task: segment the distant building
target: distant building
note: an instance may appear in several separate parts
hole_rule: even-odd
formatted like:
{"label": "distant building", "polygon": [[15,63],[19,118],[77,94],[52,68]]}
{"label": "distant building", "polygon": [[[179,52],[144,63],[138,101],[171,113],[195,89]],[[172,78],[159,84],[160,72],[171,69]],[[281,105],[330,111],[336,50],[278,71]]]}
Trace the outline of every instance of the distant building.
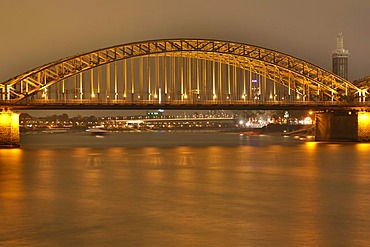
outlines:
{"label": "distant building", "polygon": [[160,110],[156,111],[147,111],[147,115],[150,119],[151,118],[161,117],[164,111],[163,110]]}
{"label": "distant building", "polygon": [[348,63],[349,51],[344,49],[343,39],[343,35],[341,31],[337,37],[337,49],[333,51],[332,56],[332,71],[343,78],[348,80]]}

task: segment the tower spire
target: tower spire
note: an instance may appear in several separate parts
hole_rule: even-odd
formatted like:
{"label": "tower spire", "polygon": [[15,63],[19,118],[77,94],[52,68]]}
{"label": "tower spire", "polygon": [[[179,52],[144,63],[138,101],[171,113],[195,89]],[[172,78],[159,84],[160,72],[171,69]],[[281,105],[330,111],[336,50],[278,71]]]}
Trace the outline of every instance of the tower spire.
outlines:
{"label": "tower spire", "polygon": [[340,31],[337,37],[337,50],[341,51],[344,50],[343,37],[342,31],[341,33]]}
{"label": "tower spire", "polygon": [[340,32],[339,33],[337,37],[337,46],[336,50],[333,51],[332,56],[332,67],[333,73],[337,74],[343,78],[348,80],[348,61],[349,51],[344,49],[343,34],[344,33]]}

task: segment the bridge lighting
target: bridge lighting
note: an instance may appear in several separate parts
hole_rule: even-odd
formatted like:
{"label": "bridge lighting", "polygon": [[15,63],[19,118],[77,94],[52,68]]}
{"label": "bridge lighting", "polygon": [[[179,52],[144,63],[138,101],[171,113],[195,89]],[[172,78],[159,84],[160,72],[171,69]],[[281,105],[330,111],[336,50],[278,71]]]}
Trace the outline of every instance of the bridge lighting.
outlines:
{"label": "bridge lighting", "polygon": [[313,111],[309,111],[309,115],[312,115],[313,113]]}
{"label": "bridge lighting", "polygon": [[215,94],[213,94],[213,99],[216,99],[217,97],[217,95]]}
{"label": "bridge lighting", "polygon": [[[117,81],[122,73],[124,91],[128,88],[131,92],[133,100],[139,91],[134,89],[136,76],[143,85],[150,92],[153,83],[157,91],[159,85],[164,85],[166,95],[169,89],[169,82],[181,76],[180,85],[176,85],[177,90],[180,86],[183,91],[196,86],[197,95],[201,89],[206,88],[205,83],[209,79],[214,91],[209,93],[217,94],[216,88],[227,90],[226,95],[228,99],[241,99],[241,92],[246,94],[246,99],[251,99],[263,89],[264,93],[259,99],[265,101],[269,96],[265,90],[273,88],[265,84],[268,77],[265,73],[270,72],[266,69],[269,65],[274,67],[276,75],[280,75],[284,80],[283,84],[288,87],[288,94],[296,92],[295,97],[299,98],[298,94],[305,100],[311,101],[308,96],[303,96],[306,87],[315,88],[318,95],[334,95],[332,100],[340,100],[341,92],[351,95],[359,90],[360,101],[364,101],[368,93],[347,81],[307,62],[278,52],[273,52],[277,59],[272,62],[263,56],[256,60],[255,50],[261,51],[261,54],[271,54],[270,50],[245,44],[231,42],[207,40],[179,39],[175,40],[145,41],[130,44],[123,44],[110,48],[101,49],[101,53],[115,53],[107,60],[102,59],[90,64],[86,64],[86,69],[90,69],[91,90],[88,94],[94,90],[95,84],[94,80],[97,79],[97,98],[105,97],[107,93],[111,95],[118,90]],[[63,93],[67,85],[75,84],[74,90],[82,90],[84,73],[78,72],[76,76],[71,77],[75,72],[80,70],[80,64],[76,64],[75,60],[88,61],[98,53],[94,51],[83,55],[77,55],[60,61],[56,61],[27,72],[5,83],[0,83],[0,99],[5,100],[14,99],[14,103],[25,98],[24,92],[28,92],[28,86],[34,92],[39,91],[41,96],[43,90],[47,87],[55,88],[60,82]],[[248,84],[246,80],[246,73],[243,73],[243,83],[240,88],[238,97],[233,90],[232,97],[230,95],[241,76],[238,70],[229,68],[227,72],[221,65],[227,61],[232,64],[244,69],[249,69]],[[307,68],[308,73],[316,71],[318,84],[308,81],[304,77],[296,78],[292,75],[301,73],[300,68]],[[101,66],[108,61],[106,70],[107,78],[106,87],[101,88]],[[149,61],[156,56],[154,82],[151,81],[152,76]],[[114,92],[110,87],[111,72],[109,64],[114,63]],[[177,58],[172,47],[179,47],[175,52],[190,54],[187,58]],[[117,71],[117,62],[124,57],[123,71]],[[285,63],[280,63],[281,59],[288,59],[293,64],[299,64],[300,66],[291,66]],[[155,55],[157,51],[151,47],[162,47],[161,54]],[[149,67],[143,65],[142,57],[146,57]],[[72,98],[74,93],[82,99],[81,94],[73,91]],[[171,52],[174,56],[168,57],[166,52]],[[127,60],[131,61],[131,67],[126,64]],[[98,71],[97,75],[93,74],[95,67]],[[130,73],[131,79],[131,88],[128,79]],[[213,81],[207,77],[212,77],[209,73],[213,73]],[[135,62],[137,57],[140,61],[140,65]],[[144,82],[144,73],[148,81]],[[102,97],[103,90],[108,90]],[[136,75],[138,65],[140,72]],[[281,99],[280,94],[275,100]],[[198,64],[192,64],[194,59]],[[169,64],[171,71],[166,68]],[[140,93],[146,98],[141,89]],[[144,67],[149,69],[145,73]],[[178,95],[173,94],[177,100]],[[196,85],[191,85],[193,80]],[[133,51],[127,54],[127,50]],[[242,55],[239,50],[243,50]],[[232,57],[232,61],[227,59]],[[172,58],[169,62],[167,58]],[[132,69],[128,74],[128,69]],[[227,80],[222,79],[227,76]],[[201,49],[202,53],[198,53]]]}
{"label": "bridge lighting", "polygon": [[306,125],[312,125],[313,121],[312,121],[311,117],[307,117],[303,120],[303,124]]}
{"label": "bridge lighting", "polygon": [[91,95],[92,98],[95,98],[95,94],[93,92]]}
{"label": "bridge lighting", "polygon": [[362,133],[368,133],[368,130],[370,126],[370,114],[369,112],[361,111],[362,112],[358,112],[358,135],[360,136],[365,134]]}
{"label": "bridge lighting", "polygon": [[297,95],[296,99],[297,97],[298,101],[300,99],[300,95]]}
{"label": "bridge lighting", "polygon": [[242,99],[245,99],[246,97],[244,93],[242,96]]}
{"label": "bridge lighting", "polygon": [[126,99],[127,95],[125,94],[124,93],[123,98]]}
{"label": "bridge lighting", "polygon": [[184,94],[184,99],[187,99],[188,98],[187,94]]}
{"label": "bridge lighting", "polygon": [[369,113],[365,112],[359,112],[358,117],[358,121],[362,123],[366,123],[370,122],[370,118]]}
{"label": "bridge lighting", "polygon": [[19,147],[20,136],[19,135],[19,114],[6,110],[0,110],[0,131],[1,129],[0,136],[0,146],[3,145],[11,147]]}

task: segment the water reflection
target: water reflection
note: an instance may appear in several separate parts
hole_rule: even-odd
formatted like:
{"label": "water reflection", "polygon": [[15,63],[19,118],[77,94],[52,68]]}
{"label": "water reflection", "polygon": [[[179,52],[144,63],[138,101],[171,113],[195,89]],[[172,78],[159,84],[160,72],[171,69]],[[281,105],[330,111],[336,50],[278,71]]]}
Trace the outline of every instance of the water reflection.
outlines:
{"label": "water reflection", "polygon": [[[102,147],[90,146],[83,147],[29,148],[10,150],[0,150],[0,196],[1,216],[0,245],[48,246],[65,245],[111,246],[123,243],[127,246],[248,246],[370,246],[370,224],[367,220],[370,216],[370,158],[367,154],[370,149],[370,144],[332,144],[309,142],[288,142],[286,137],[281,145],[277,145],[279,139],[274,138],[269,143],[265,137],[259,139],[220,134],[211,138],[218,141],[224,137],[229,141],[228,145],[191,145],[162,146],[158,145],[129,146],[104,143]],[[108,135],[104,141],[114,137]],[[233,146],[230,138],[235,138]]]}
{"label": "water reflection", "polygon": [[24,153],[22,149],[0,149],[0,202],[1,212],[4,216],[13,215],[17,215],[21,210],[23,205],[16,202],[20,200],[24,197],[25,190],[24,188],[25,186],[23,178],[23,159]]}

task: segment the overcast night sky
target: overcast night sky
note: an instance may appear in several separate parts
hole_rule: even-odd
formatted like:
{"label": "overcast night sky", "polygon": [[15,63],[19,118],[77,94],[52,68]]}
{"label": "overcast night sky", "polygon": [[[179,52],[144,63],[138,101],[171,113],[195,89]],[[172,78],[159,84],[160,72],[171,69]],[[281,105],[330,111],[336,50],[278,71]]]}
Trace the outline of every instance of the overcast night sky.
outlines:
{"label": "overcast night sky", "polygon": [[170,0],[31,0],[0,0],[1,6],[0,23],[1,27],[0,60],[0,81],[4,81],[26,71],[55,60],[80,53],[119,44],[153,39],[170,38],[207,38],[242,42],[275,50],[292,55],[315,64],[331,71],[331,53],[336,47],[336,36],[340,30],[344,34],[344,47],[350,51],[349,70],[349,79],[353,80],[370,75],[370,0],[313,0],[309,1],[293,0]]}

